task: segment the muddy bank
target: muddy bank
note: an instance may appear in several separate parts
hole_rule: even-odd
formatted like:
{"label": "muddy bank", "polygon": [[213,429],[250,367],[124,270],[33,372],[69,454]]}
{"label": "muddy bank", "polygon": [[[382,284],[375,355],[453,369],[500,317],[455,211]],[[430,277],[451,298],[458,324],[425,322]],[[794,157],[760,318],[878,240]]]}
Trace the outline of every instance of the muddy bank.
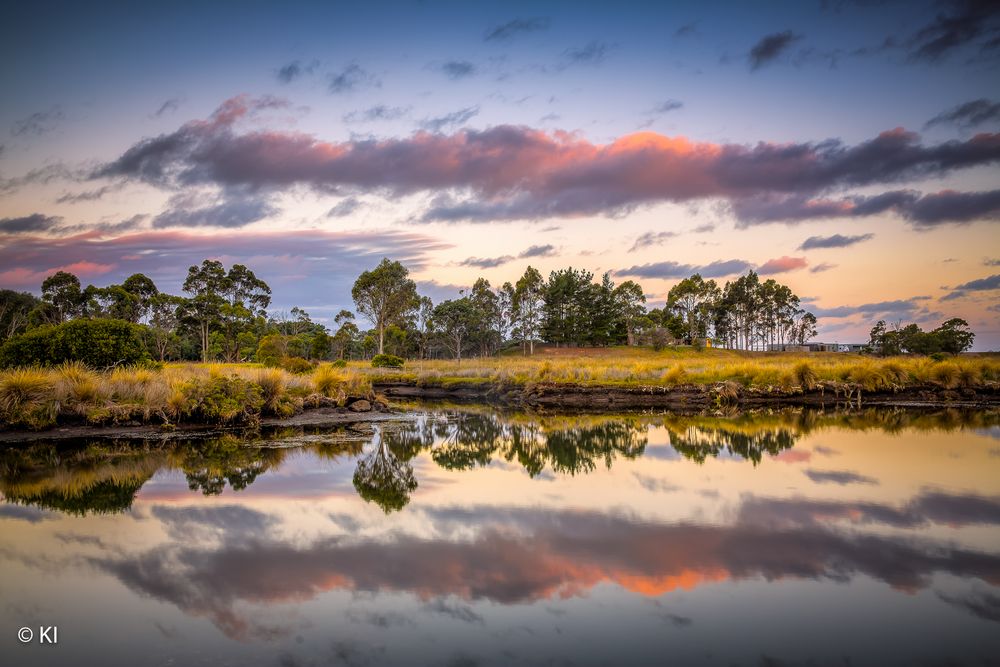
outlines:
{"label": "muddy bank", "polygon": [[877,391],[871,391],[841,383],[821,382],[811,389],[770,387],[760,388],[746,388],[734,382],[719,383],[711,385],[682,385],[674,387],[646,386],[602,386],[542,383],[526,386],[503,386],[465,383],[446,386],[419,385],[401,382],[375,384],[375,390],[390,398],[421,400],[442,400],[460,402],[482,402],[515,407],[563,408],[594,410],[663,409],[682,412],[728,407],[751,409],[767,407],[835,407],[841,405],[864,406],[984,408],[1000,406],[1000,383],[973,388],[946,388],[934,385],[925,385]]}

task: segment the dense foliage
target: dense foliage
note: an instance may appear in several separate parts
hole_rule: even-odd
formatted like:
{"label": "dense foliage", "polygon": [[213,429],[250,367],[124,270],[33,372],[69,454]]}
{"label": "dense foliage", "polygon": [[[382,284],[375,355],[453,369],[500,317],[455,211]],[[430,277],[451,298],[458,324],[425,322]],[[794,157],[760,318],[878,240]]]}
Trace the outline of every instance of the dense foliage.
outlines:
{"label": "dense foliage", "polygon": [[79,361],[91,367],[102,368],[139,363],[149,358],[144,339],[146,329],[140,325],[116,319],[78,319],[56,325],[44,325],[14,336],[7,340],[0,349],[0,367],[35,365],[54,365],[69,361]]}
{"label": "dense foliage", "polygon": [[968,323],[960,318],[951,318],[934,330],[925,333],[918,325],[912,323],[905,326],[898,325],[888,327],[882,319],[871,329],[869,347],[874,353],[885,356],[907,353],[930,355],[942,353],[947,354],[958,354],[971,348],[976,335],[968,329]]}

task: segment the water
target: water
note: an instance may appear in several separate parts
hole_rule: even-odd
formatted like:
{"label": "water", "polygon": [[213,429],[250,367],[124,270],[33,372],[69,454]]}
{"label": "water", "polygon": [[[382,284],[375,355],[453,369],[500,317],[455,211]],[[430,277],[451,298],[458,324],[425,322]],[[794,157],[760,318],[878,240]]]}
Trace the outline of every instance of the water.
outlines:
{"label": "water", "polygon": [[[258,435],[169,443],[103,442],[23,445],[0,450],[0,665],[356,665],[983,664],[1000,658],[1000,419],[996,413],[790,413],[724,418],[693,417],[499,414],[487,409],[431,411],[412,421],[316,432],[288,429]],[[21,628],[58,627],[58,644],[18,643]]]}

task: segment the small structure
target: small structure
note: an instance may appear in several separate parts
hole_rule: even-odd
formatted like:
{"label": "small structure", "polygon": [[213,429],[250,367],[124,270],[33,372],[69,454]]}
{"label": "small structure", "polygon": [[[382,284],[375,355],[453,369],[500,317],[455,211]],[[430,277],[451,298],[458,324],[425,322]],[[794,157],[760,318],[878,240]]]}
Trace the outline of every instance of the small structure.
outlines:
{"label": "small structure", "polygon": [[846,343],[809,342],[805,344],[782,343],[770,344],[766,347],[769,352],[842,352],[846,353],[851,352],[857,353],[865,351],[868,346],[864,344]]}

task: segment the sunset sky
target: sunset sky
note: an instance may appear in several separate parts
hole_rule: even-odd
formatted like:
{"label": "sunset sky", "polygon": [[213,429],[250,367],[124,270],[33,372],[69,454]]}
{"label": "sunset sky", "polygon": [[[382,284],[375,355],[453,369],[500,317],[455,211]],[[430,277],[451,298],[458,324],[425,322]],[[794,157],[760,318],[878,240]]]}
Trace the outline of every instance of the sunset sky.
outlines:
{"label": "sunset sky", "polygon": [[350,303],[351,282],[386,255],[409,266],[421,292],[439,301],[484,276],[495,286],[517,279],[530,263],[544,273],[571,265],[641,283],[650,306],[662,305],[669,287],[696,270],[723,283],[752,268],[789,285],[819,318],[819,340],[864,343],[875,319],[914,321],[930,329],[950,317],[964,317],[978,335],[975,350],[1000,349],[1000,7],[996,2],[871,2],[827,1],[777,3],[512,3],[423,2],[321,3],[20,3],[5,9],[0,35],[0,288],[33,291],[56,269],[72,271],[86,284],[104,285],[143,271],[164,291],[178,293],[188,266],[208,257],[246,264],[273,287],[275,312],[300,305],[322,322]]}

